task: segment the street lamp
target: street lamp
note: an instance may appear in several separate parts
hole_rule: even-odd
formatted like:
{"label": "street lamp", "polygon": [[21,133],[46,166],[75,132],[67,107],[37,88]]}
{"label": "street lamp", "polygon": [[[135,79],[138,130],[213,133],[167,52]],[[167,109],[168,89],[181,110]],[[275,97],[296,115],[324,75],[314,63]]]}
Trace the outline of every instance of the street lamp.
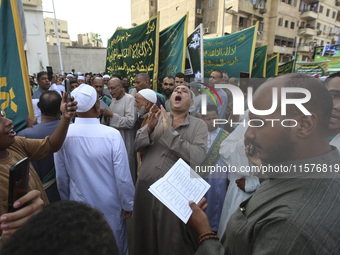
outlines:
{"label": "street lamp", "polygon": [[222,36],[226,35],[225,34],[225,16],[226,12],[232,8],[234,6],[231,6],[226,9],[225,8],[225,0],[224,0],[224,4],[223,11],[224,9],[223,17],[223,21]]}

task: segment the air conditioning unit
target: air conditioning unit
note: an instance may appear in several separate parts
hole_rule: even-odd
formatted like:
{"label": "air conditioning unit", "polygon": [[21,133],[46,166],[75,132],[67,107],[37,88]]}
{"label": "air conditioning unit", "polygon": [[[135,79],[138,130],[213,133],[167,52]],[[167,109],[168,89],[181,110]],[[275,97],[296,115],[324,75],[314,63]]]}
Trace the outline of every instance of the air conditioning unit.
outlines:
{"label": "air conditioning unit", "polygon": [[260,11],[261,14],[263,14],[267,12],[267,9],[265,8],[261,8]]}
{"label": "air conditioning unit", "polygon": [[202,9],[197,9],[196,12],[198,14],[202,14]]}
{"label": "air conditioning unit", "polygon": [[209,27],[205,27],[207,28],[204,28],[204,33],[210,33],[210,31]]}

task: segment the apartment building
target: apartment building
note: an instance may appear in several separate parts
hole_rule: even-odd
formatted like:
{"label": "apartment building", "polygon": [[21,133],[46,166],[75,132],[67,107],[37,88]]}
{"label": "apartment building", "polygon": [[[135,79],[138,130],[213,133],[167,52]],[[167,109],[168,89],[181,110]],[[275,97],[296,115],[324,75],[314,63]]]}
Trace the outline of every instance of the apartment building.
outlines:
{"label": "apartment building", "polygon": [[189,12],[189,20],[188,33],[191,33],[198,24],[203,23],[205,38],[212,38],[240,31],[259,22],[259,26],[257,38],[257,46],[265,44],[268,44],[268,57],[280,52],[280,62],[285,62],[299,56],[301,60],[306,61],[311,58],[314,47],[318,45],[331,44],[337,43],[340,31],[340,0],[323,0],[319,1],[309,0],[185,0],[131,0],[131,17],[133,25],[138,25],[144,22],[160,11],[160,30],[164,29],[178,20],[187,12]]}
{"label": "apartment building", "polygon": [[76,46],[85,47],[103,47],[103,45],[102,40],[98,34],[90,32],[91,33],[78,34],[78,45]]}
{"label": "apartment building", "polygon": [[[56,26],[54,18],[50,18],[46,17],[44,20],[46,39],[46,41],[48,45],[57,45],[57,39]],[[68,33],[68,25],[66,20],[63,20],[57,19],[57,26],[59,39],[60,45],[65,46],[72,46],[72,42]]]}

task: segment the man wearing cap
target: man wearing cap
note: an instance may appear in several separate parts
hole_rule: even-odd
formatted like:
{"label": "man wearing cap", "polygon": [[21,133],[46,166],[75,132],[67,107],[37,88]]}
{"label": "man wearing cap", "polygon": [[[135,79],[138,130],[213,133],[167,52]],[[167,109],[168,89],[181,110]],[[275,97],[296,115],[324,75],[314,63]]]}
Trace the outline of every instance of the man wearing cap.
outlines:
{"label": "man wearing cap", "polygon": [[[138,123],[137,129],[147,124],[148,120],[148,115],[149,111],[153,105],[157,103],[157,96],[155,92],[153,90],[149,89],[143,89],[138,92],[136,96],[134,105],[137,109],[138,117],[137,123]],[[157,108],[157,112],[159,110],[158,106]]]}
{"label": "man wearing cap", "polygon": [[[108,81],[110,80],[110,76],[106,74],[102,77],[104,88],[102,92],[104,94],[109,98],[111,98],[110,91],[109,93],[108,86]],[[110,101],[111,103],[111,100]]]}
{"label": "man wearing cap", "polygon": [[[135,80],[135,88],[131,89],[129,92],[129,94],[133,95],[135,97],[136,95],[140,90],[150,88],[150,78],[148,74],[144,73],[140,73],[136,75]],[[157,95],[157,99],[159,102],[159,106],[161,103],[164,107],[165,100],[165,97],[161,94],[157,92],[155,92]]]}
{"label": "man wearing cap", "polygon": [[77,81],[79,85],[80,85],[84,83],[85,83],[85,77],[80,75],[77,77]]}
{"label": "man wearing cap", "polygon": [[150,111],[148,124],[138,130],[135,143],[137,151],[147,151],[144,156],[137,181],[133,222],[135,227],[133,242],[133,254],[194,254],[198,245],[197,236],[174,214],[147,190],[155,182],[165,175],[180,157],[187,162],[195,165],[200,163],[205,157],[207,145],[207,127],[203,120],[190,116],[188,112],[192,102],[190,90],[187,86],[183,85],[175,88],[170,99],[171,107],[171,113],[167,113],[163,106],[160,112],[154,113],[155,104]]}
{"label": "man wearing cap", "polygon": [[74,90],[71,94],[77,100],[78,104],[77,116],[73,125],[71,125],[63,146],[55,155],[56,174],[59,192],[62,200],[72,200],[84,202],[101,211],[108,222],[114,234],[119,250],[120,254],[128,254],[127,235],[125,219],[131,216],[131,212],[133,208],[134,188],[129,168],[128,159],[123,139],[117,130],[100,124],[98,118],[100,110],[97,92],[93,87],[83,84]]}
{"label": "man wearing cap", "polygon": [[109,108],[110,108],[111,112],[107,111],[103,111],[104,116],[110,117],[109,126],[113,127],[119,130],[123,138],[128,154],[130,168],[132,177],[135,182],[136,178],[136,155],[134,147],[135,132],[134,127],[135,123],[137,119],[137,113],[134,104],[135,100],[134,97],[126,93],[123,87],[121,79],[114,78],[109,81],[108,86],[110,93],[113,98]]}
{"label": "man wearing cap", "polygon": [[[147,124],[149,119],[149,112],[152,106],[157,103],[157,98],[156,94],[153,90],[149,89],[141,89],[137,94],[135,98],[135,103],[134,105],[137,109],[138,116],[135,127],[135,131]],[[140,168],[142,159],[144,155],[145,151],[137,152],[137,172],[138,174]],[[154,112],[158,112],[159,108],[155,106],[154,108]]]}

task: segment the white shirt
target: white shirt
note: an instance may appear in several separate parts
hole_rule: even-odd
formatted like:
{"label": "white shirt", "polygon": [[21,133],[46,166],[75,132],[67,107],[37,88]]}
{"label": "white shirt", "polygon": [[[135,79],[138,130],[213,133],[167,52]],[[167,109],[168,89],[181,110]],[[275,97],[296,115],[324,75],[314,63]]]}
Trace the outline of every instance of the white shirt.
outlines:
{"label": "white shirt", "polygon": [[[231,177],[224,203],[221,215],[218,231],[218,236],[222,236],[229,220],[231,216],[238,208],[240,203],[247,199],[260,185],[259,179],[251,172],[242,171],[241,166],[247,167],[251,165],[245,153],[244,136],[248,126],[239,125],[221,144],[220,151],[219,151],[222,161],[226,164],[236,169],[235,173],[232,169]],[[245,192],[238,187],[235,181],[241,178],[245,178]],[[246,116],[246,124],[248,121],[248,115],[244,115]]]}
{"label": "white shirt", "polygon": [[330,141],[330,145],[334,145],[333,146],[337,147],[337,148],[340,152],[340,134],[338,134]]}
{"label": "white shirt", "polygon": [[120,254],[127,254],[127,235],[125,222],[123,219],[123,211],[133,211],[134,195],[135,191],[130,172],[126,149],[119,131],[111,127],[99,124],[99,119],[93,118],[75,118],[75,124],[70,125],[65,141],[61,149],[54,155],[58,188],[62,200],[72,200],[84,202],[101,211],[112,229],[120,252]]}

